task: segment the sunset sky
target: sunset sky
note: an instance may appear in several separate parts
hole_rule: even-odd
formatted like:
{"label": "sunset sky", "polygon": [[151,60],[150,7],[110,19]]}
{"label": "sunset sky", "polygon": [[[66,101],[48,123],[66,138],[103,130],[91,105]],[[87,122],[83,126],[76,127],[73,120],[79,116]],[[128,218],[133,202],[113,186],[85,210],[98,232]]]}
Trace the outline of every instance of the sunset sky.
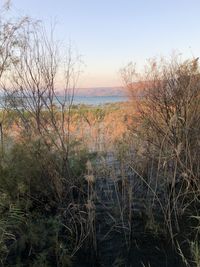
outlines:
{"label": "sunset sky", "polygon": [[15,13],[27,15],[43,20],[48,28],[52,22],[57,22],[56,33],[56,38],[67,41],[70,40],[81,55],[85,64],[84,71],[80,80],[79,87],[113,86],[117,86],[121,85],[119,69],[130,61],[136,61],[140,66],[144,64],[146,59],[152,57],[161,55],[168,56],[175,50],[179,51],[185,57],[200,56],[200,0],[12,0],[12,8]]}

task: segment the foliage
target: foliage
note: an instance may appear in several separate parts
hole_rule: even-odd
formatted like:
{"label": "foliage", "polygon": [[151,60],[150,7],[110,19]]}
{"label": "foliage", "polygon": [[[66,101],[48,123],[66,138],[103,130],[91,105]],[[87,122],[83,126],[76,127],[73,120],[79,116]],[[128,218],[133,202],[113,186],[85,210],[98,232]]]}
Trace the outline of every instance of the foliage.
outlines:
{"label": "foliage", "polygon": [[[145,183],[151,193],[147,196],[153,195],[153,200],[151,206],[153,218],[157,226],[157,205],[163,215],[167,231],[170,235],[172,241],[182,239],[180,234],[179,236],[180,226],[189,241],[184,244],[191,243],[191,255],[190,256],[194,258],[195,266],[199,266],[199,248],[197,240],[193,235],[193,223],[189,222],[188,226],[189,230],[183,224],[182,220],[186,220],[188,216],[195,215],[199,205],[199,198],[200,160],[199,156],[200,152],[199,140],[200,132],[200,69],[198,57],[184,61],[178,56],[174,56],[169,60],[161,58],[161,60],[154,59],[149,61],[149,65],[145,66],[145,71],[141,73],[138,72],[135,64],[129,64],[122,70],[122,75],[129,91],[134,105],[137,103],[137,111],[139,120],[139,124],[132,128],[132,134],[137,142],[135,145],[135,158],[132,162],[132,166],[139,173],[141,178]],[[186,249],[180,254],[184,257],[189,255],[184,255]],[[180,250],[180,246],[176,249]]]}
{"label": "foliage", "polygon": [[[0,189],[1,195],[0,204],[0,244],[1,262],[2,266],[37,266],[71,266],[71,254],[74,249],[75,243],[75,235],[69,229],[68,224],[70,220],[70,215],[67,216],[64,207],[72,202],[70,190],[71,186],[79,188],[84,187],[84,180],[79,178],[85,173],[85,163],[89,157],[86,151],[76,151],[74,155],[70,157],[70,168],[74,178],[73,184],[59,176],[61,165],[58,151],[48,151],[45,145],[39,140],[29,142],[16,143],[10,150],[5,153],[0,170]],[[73,199],[78,202],[77,196]]]}

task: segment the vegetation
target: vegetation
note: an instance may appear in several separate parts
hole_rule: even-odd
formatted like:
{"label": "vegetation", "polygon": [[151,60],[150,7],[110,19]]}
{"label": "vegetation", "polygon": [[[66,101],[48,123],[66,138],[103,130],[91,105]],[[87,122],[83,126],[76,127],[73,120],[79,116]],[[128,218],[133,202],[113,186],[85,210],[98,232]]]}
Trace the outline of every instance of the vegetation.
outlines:
{"label": "vegetation", "polygon": [[[192,218],[199,218],[199,171],[200,163],[199,158],[200,148],[199,144],[200,128],[200,71],[198,59],[194,59],[183,61],[178,57],[174,57],[169,61],[164,59],[151,61],[146,68],[146,75],[140,76],[136,70],[135,65],[130,64],[121,72],[124,78],[133,100],[138,99],[138,113],[141,123],[134,132],[140,140],[139,145],[143,147],[138,149],[137,155],[139,163],[134,158],[133,166],[141,175],[141,177],[154,195],[152,203],[152,208],[157,201],[163,213],[164,224],[168,233],[170,234],[171,240],[179,251],[187,264],[185,265],[190,265],[198,266],[198,246],[199,240],[196,222]],[[142,83],[140,92],[132,81],[139,78]],[[188,247],[192,247],[193,263],[187,258],[188,254]],[[156,220],[154,210],[151,215]],[[177,234],[181,231],[181,235]]]}
{"label": "vegetation", "polygon": [[[200,69],[198,59],[183,61],[179,57],[174,57],[168,61],[164,59],[150,61],[142,75],[138,74],[134,64],[128,64],[121,72],[130,96],[130,102],[99,106],[73,105],[74,92],[80,72],[80,58],[73,55],[71,46],[64,55],[60,53],[59,43],[54,40],[53,33],[46,33],[41,23],[27,18],[9,19],[9,10],[3,9],[1,13],[0,22],[0,87],[1,91],[0,132],[1,141],[0,156],[0,266],[113,266],[147,266],[199,266],[200,258],[199,240],[200,218],[199,209],[200,139]],[[63,94],[60,98],[57,89],[61,78],[63,82]]]}

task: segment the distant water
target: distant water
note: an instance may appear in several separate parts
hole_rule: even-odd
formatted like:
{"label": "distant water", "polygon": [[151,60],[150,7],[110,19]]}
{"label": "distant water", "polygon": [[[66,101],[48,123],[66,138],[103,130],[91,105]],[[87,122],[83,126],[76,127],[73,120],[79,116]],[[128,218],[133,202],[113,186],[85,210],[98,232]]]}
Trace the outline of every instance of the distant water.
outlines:
{"label": "distant water", "polygon": [[[73,104],[77,105],[78,104],[92,105],[94,106],[106,104],[111,103],[124,102],[128,101],[128,97],[124,96],[77,96],[75,95],[73,100]],[[16,98],[16,99],[18,103],[18,107],[20,107],[20,101],[23,101],[23,98]],[[2,103],[4,100],[2,99],[4,98],[0,96],[0,110],[3,106]],[[62,102],[64,101],[64,97],[62,96],[58,96],[58,99]],[[57,105],[58,104],[58,100],[57,102],[56,98],[54,103]]]}
{"label": "distant water", "polygon": [[124,102],[128,100],[128,97],[124,96],[75,96],[74,99],[73,103],[76,104],[96,105],[100,105],[110,103]]}

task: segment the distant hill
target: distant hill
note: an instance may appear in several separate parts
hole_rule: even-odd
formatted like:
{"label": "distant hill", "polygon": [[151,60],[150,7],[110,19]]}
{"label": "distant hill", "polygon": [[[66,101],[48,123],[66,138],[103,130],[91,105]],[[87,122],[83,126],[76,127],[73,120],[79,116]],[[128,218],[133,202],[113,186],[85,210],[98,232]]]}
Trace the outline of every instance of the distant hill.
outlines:
{"label": "distant hill", "polygon": [[[152,83],[151,81],[138,81],[140,82],[135,82],[131,84],[127,85],[127,88],[119,87],[120,86],[112,87],[101,87],[81,88],[76,88],[75,91],[75,95],[78,96],[123,96],[136,96],[140,97],[144,95],[144,90],[151,87]],[[62,95],[62,91],[59,91],[59,95]]]}
{"label": "distant hill", "polygon": [[76,89],[75,94],[75,95],[80,96],[126,96],[126,90],[122,87],[95,87],[93,88],[80,88]]}

